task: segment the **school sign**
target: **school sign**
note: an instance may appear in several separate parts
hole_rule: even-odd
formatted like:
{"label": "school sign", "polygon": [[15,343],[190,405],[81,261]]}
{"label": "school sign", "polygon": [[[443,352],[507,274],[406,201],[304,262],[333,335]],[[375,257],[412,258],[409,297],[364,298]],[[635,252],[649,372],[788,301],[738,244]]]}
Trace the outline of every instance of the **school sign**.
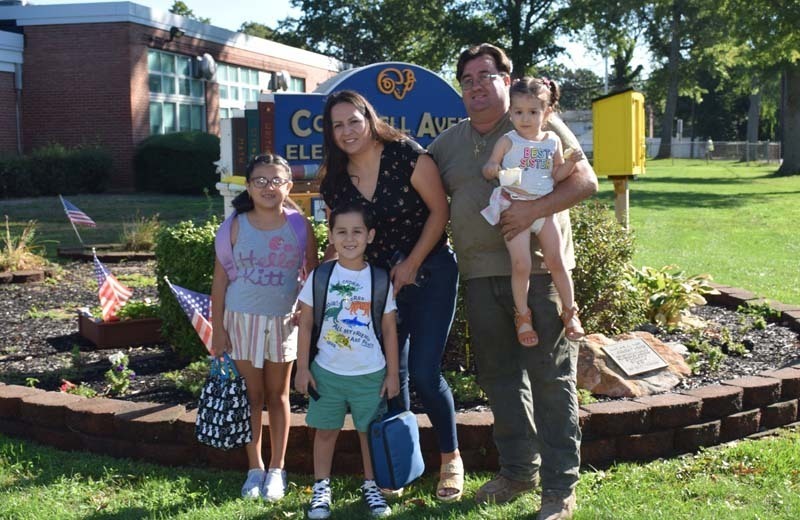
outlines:
{"label": "school sign", "polygon": [[[306,94],[277,92],[260,95],[258,102],[248,104],[243,121],[232,121],[231,125],[222,124],[222,156],[221,165],[225,170],[226,156],[230,157],[230,172],[241,175],[249,157],[257,153],[272,152],[283,156],[290,162],[295,180],[315,178],[323,156],[322,118],[327,95],[342,90],[353,90],[360,93],[372,103],[379,115],[391,125],[407,134],[423,146],[427,146],[442,132],[467,116],[459,94],[450,84],[431,71],[412,64],[400,62],[384,62],[345,71],[319,85],[315,92]],[[225,138],[229,127],[231,138]],[[226,149],[226,142],[230,142],[230,148]]]}

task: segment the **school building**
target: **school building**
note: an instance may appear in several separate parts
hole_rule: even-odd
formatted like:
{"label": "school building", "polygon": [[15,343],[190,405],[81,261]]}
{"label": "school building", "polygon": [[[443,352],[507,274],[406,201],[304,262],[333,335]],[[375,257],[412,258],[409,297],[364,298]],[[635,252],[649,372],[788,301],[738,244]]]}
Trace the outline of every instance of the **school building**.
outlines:
{"label": "school building", "polygon": [[118,192],[134,189],[132,159],[136,145],[149,135],[197,129],[219,135],[221,119],[257,100],[260,93],[278,91],[311,92],[324,81],[348,67],[343,63],[330,57],[224,29],[129,2],[52,5],[32,5],[23,0],[0,0],[0,155],[25,153],[54,141],[70,147],[87,143],[103,145],[115,157],[111,189]]}

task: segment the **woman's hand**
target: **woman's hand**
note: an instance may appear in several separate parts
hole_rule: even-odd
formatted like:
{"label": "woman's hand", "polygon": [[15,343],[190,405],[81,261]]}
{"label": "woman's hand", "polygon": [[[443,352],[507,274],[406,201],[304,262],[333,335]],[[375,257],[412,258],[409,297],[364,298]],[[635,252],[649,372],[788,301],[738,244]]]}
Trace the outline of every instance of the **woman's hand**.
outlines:
{"label": "woman's hand", "polygon": [[407,258],[397,264],[391,269],[390,276],[394,289],[393,293],[395,297],[403,287],[407,285],[411,285],[415,284],[419,267],[409,258]]}
{"label": "woman's hand", "polygon": [[229,337],[226,330],[221,327],[214,327],[212,335],[212,353],[215,358],[222,357],[225,352],[231,352],[232,350]]}

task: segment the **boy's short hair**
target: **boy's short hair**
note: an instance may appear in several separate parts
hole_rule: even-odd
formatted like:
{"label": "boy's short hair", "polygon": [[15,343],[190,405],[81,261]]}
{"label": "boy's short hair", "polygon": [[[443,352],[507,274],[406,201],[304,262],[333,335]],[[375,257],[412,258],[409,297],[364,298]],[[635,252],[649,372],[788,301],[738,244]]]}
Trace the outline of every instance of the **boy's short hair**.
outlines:
{"label": "boy's short hair", "polygon": [[361,215],[367,229],[368,230],[374,229],[374,225],[372,215],[364,206],[356,202],[349,202],[338,206],[331,211],[329,218],[329,227],[331,230],[334,228],[337,217],[340,215],[352,213],[357,213]]}

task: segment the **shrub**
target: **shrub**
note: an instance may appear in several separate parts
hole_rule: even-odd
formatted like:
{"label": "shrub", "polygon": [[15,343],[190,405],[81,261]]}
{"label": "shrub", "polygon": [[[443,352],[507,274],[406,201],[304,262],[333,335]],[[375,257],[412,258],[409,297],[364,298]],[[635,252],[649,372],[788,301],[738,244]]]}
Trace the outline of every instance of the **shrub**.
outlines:
{"label": "shrub", "polygon": [[143,300],[129,300],[122,305],[116,312],[117,317],[121,320],[127,320],[151,318],[156,318],[160,316],[160,305],[156,302],[152,302],[148,297]]}
{"label": "shrub", "polygon": [[159,227],[158,215],[153,215],[149,218],[140,216],[138,215],[129,222],[123,222],[123,230],[120,237],[120,241],[123,245],[124,249],[130,251],[148,251],[152,250],[155,244],[155,240]]}
{"label": "shrub", "polygon": [[44,257],[38,253],[39,249],[34,243],[35,233],[35,221],[29,221],[18,236],[11,236],[8,216],[5,216],[5,232],[2,245],[0,248],[0,271],[15,271],[41,267],[45,265],[46,261]]}
{"label": "shrub", "polygon": [[680,327],[690,315],[690,308],[697,305],[704,305],[706,301],[703,294],[719,294],[709,283],[711,276],[707,274],[688,276],[674,266],[666,266],[660,269],[644,266],[640,269],[630,268],[629,274],[631,282],[642,292],[647,299],[648,306],[646,313],[648,319],[655,324],[668,327]]}
{"label": "shrub", "polygon": [[212,189],[218,179],[215,162],[220,158],[220,145],[218,136],[202,132],[181,132],[163,135],[153,135],[142,141],[137,148],[134,157],[134,165],[137,190],[182,194],[202,194],[205,189]]}
{"label": "shrub", "polygon": [[84,193],[97,193],[105,191],[110,177],[113,164],[112,155],[105,149],[96,145],[84,145],[73,148],[69,148],[57,143],[40,147],[25,157],[16,157],[0,160],[0,197],[16,197]]}
{"label": "shrub", "polygon": [[0,158],[0,197],[4,198],[13,197],[21,197],[38,195],[38,190],[33,183],[31,174],[28,172],[29,160],[27,157],[18,157]]}
{"label": "shrub", "polygon": [[645,300],[637,288],[630,283],[626,274],[634,251],[634,237],[617,223],[608,207],[596,201],[588,201],[572,208],[570,212],[576,261],[576,267],[573,272],[576,301],[581,308],[581,320],[588,333],[617,334],[634,328],[645,321]]}
{"label": "shrub", "polygon": [[215,256],[213,242],[219,222],[214,218],[203,224],[197,225],[191,221],[185,221],[172,226],[162,227],[157,235],[155,251],[157,262],[156,272],[162,319],[162,332],[180,355],[187,358],[198,358],[207,354],[206,349],[163,278],[168,276],[172,283],[201,293],[210,294]]}

